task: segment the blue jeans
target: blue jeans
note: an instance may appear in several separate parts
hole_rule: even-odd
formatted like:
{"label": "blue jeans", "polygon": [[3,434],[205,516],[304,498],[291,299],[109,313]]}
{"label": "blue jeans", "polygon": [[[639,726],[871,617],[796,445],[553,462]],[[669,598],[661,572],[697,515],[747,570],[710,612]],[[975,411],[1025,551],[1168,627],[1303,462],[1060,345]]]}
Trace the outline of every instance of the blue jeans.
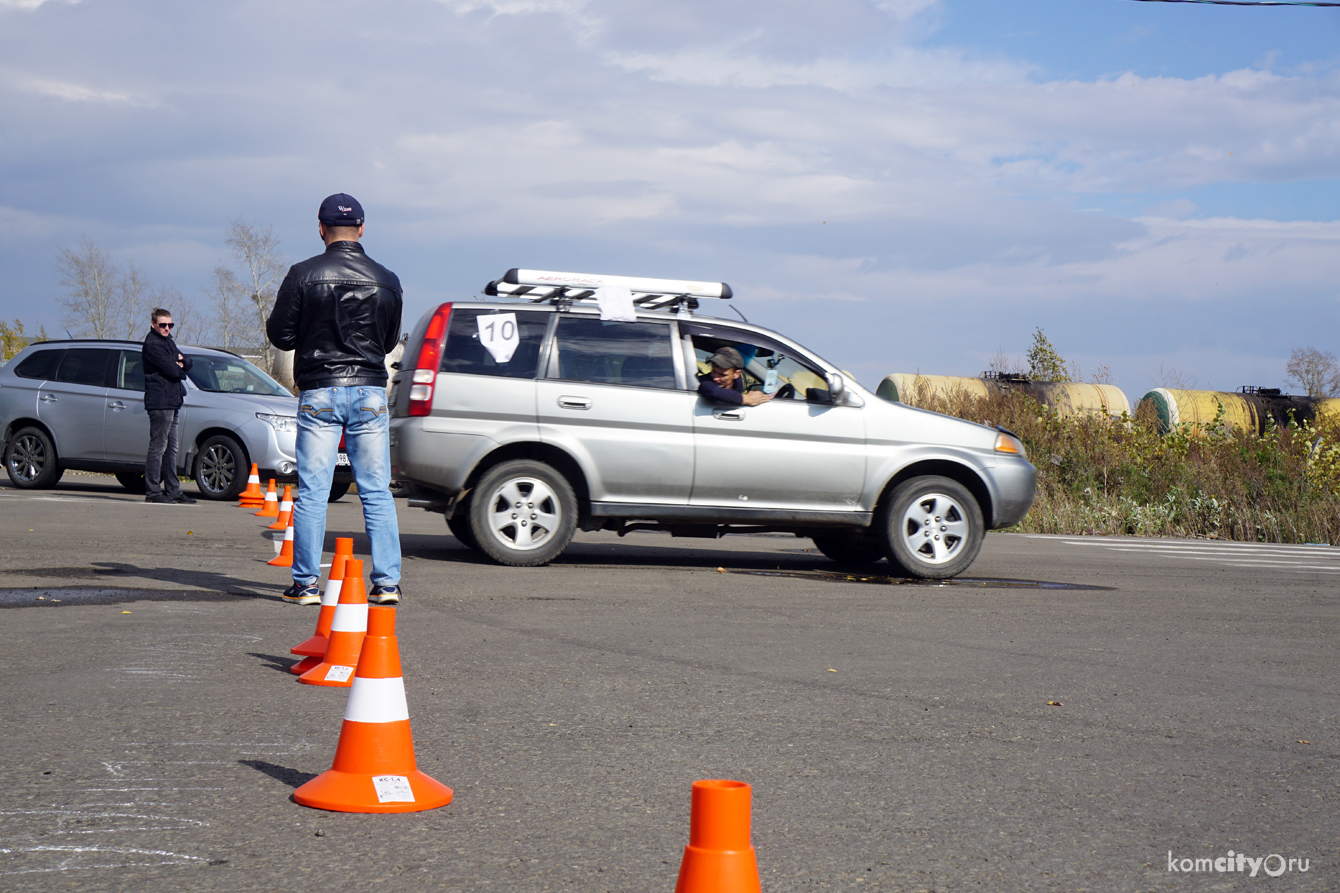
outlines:
{"label": "blue jeans", "polygon": [[325,535],[325,516],[341,434],[345,434],[347,451],[364,514],[365,528],[370,541],[372,565],[371,581],[374,586],[399,584],[401,572],[401,555],[394,499],[390,491],[389,414],[384,387],[333,387],[301,392],[296,446],[299,481],[298,498],[294,508],[294,558],[291,577],[296,584],[309,585],[318,582]]}

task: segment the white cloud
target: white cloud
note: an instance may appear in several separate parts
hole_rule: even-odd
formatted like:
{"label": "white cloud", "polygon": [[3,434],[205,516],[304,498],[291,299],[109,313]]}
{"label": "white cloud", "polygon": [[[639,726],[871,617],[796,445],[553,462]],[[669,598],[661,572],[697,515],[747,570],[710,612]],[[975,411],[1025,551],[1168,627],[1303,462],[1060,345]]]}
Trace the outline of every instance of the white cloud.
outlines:
{"label": "white cloud", "polygon": [[[38,8],[47,2],[57,2],[57,0],[0,0],[0,11],[8,8],[26,10],[32,10]],[[59,0],[59,2],[65,2],[72,5],[81,2],[81,0]]]}
{"label": "white cloud", "polygon": [[90,103],[144,107],[153,107],[159,104],[157,100],[125,93],[96,89],[69,82],[31,78],[18,81],[18,87],[26,92],[53,97],[69,102]]}

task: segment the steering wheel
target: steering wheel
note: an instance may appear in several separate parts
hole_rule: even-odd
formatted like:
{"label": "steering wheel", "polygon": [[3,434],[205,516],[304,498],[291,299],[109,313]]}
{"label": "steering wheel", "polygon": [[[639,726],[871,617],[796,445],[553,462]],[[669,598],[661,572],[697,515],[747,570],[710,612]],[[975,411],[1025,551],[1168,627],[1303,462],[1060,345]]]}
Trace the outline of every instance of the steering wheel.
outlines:
{"label": "steering wheel", "polygon": [[790,398],[793,399],[797,393],[793,383],[787,382],[775,392],[774,397],[786,399]]}

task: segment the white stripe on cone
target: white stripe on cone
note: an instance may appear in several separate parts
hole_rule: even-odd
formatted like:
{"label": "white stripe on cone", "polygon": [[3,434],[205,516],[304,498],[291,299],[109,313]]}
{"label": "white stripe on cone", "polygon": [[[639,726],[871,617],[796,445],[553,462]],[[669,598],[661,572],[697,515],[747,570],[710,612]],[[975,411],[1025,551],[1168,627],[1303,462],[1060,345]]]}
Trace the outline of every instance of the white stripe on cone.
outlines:
{"label": "white stripe on cone", "polygon": [[332,621],[331,632],[366,632],[369,606],[365,603],[359,604],[344,603],[336,605],[336,612]]}
{"label": "white stripe on cone", "polygon": [[294,528],[290,525],[285,530],[284,538],[274,540],[275,550],[275,555],[279,555],[282,550],[282,545],[284,541],[293,541]]}
{"label": "white stripe on cone", "polygon": [[355,676],[347,703],[344,720],[367,723],[387,723],[409,720],[403,677],[387,678],[369,678]]}
{"label": "white stripe on cone", "polygon": [[280,502],[280,509],[281,513],[292,510],[293,505],[292,501],[287,499]]}
{"label": "white stripe on cone", "polygon": [[322,606],[336,606],[338,603],[339,594],[342,587],[342,580],[334,580],[328,579],[326,585],[321,601]]}

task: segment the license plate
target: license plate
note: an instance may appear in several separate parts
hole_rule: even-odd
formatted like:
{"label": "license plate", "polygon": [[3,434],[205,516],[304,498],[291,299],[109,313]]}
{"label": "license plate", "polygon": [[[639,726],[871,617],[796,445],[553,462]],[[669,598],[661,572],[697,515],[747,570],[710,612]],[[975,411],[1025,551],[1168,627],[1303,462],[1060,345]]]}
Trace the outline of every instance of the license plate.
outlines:
{"label": "license plate", "polygon": [[341,452],[337,453],[336,466],[349,466],[350,464],[347,454],[348,453]]}

